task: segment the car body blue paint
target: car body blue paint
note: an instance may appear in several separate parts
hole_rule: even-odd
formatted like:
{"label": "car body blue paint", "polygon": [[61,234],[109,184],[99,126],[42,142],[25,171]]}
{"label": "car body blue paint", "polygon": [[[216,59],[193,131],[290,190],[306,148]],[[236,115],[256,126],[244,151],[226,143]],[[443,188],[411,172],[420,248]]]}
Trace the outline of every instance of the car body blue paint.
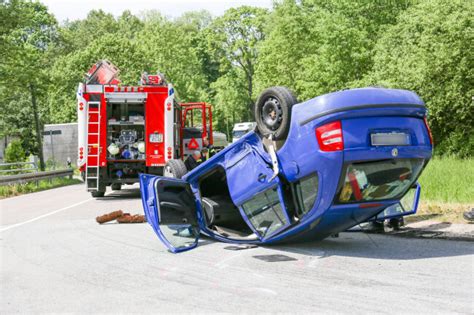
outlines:
{"label": "car body blue paint", "polygon": [[[293,106],[289,133],[284,144],[277,152],[280,174],[272,180],[271,157],[266,151],[259,135],[254,132],[249,133],[214,156],[190,172],[183,178],[190,186],[195,196],[201,232],[220,241],[238,243],[259,243],[270,244],[284,241],[320,239],[345,230],[375,216],[386,208],[399,202],[399,199],[378,201],[361,206],[361,203],[341,204],[334,203],[345,164],[354,162],[417,158],[424,159],[426,164],[433,154],[428,132],[423,120],[427,113],[423,102],[414,92],[402,90],[375,88],[362,88],[326,94]],[[259,193],[273,187],[279,187],[278,194],[281,204],[286,206],[282,191],[282,181],[293,183],[315,172],[318,176],[318,193],[312,209],[297,221],[291,222],[287,211],[283,211],[289,223],[270,235],[262,238],[252,225],[243,210],[242,204]],[[238,208],[243,218],[258,238],[253,240],[234,239],[222,236],[207,227],[200,202],[199,179],[218,167],[225,170],[229,191],[233,202]],[[344,144],[344,151],[324,152],[320,150],[315,133],[316,128],[333,121],[341,121]],[[170,248],[169,244],[160,233],[156,220],[156,201],[154,208],[152,200],[158,198],[151,187],[158,176],[141,175],[141,187],[143,203],[148,221],[163,242]],[[410,144],[405,146],[371,146],[370,134],[374,132],[403,132],[409,135]],[[420,189],[418,185],[414,211],[418,203]],[[393,148],[397,148],[397,156],[393,156]]]}

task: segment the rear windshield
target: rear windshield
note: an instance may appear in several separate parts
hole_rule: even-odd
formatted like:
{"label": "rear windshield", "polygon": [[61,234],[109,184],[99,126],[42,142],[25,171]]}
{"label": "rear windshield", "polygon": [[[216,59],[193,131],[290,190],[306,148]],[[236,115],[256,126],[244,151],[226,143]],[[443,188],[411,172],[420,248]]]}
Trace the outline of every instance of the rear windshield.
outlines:
{"label": "rear windshield", "polygon": [[398,199],[402,197],[415,181],[423,168],[424,159],[397,159],[395,160],[389,160],[373,162],[355,163],[347,165],[343,174],[344,178],[343,182],[339,190],[337,201],[339,203],[346,203],[363,202],[377,200],[394,199]]}

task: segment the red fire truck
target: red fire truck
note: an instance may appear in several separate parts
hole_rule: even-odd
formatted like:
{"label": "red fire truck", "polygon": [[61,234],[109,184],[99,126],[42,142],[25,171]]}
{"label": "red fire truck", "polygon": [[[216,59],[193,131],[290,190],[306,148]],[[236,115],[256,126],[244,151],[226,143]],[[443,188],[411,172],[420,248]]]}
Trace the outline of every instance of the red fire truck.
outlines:
{"label": "red fire truck", "polygon": [[113,190],[120,190],[123,184],[131,184],[139,181],[138,174],[145,173],[169,176],[180,178],[187,172],[182,160],[195,150],[201,150],[204,136],[213,144],[212,115],[211,105],[204,103],[178,103],[175,98],[175,93],[172,84],[167,83],[162,74],[150,75],[143,73],[140,86],[121,86],[118,77],[119,70],[108,61],[102,60],[93,66],[86,75],[85,82],[79,84],[77,95],[78,129],[78,166],[93,197],[100,197],[104,195],[107,186],[111,186]]}

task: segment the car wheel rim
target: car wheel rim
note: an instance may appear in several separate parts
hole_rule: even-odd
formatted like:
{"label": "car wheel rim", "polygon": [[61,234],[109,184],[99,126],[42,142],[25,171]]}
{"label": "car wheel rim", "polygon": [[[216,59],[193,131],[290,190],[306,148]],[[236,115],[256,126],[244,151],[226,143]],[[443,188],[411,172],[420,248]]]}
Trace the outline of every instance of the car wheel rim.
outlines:
{"label": "car wheel rim", "polygon": [[261,119],[264,124],[268,128],[273,131],[277,130],[280,126],[282,121],[282,116],[283,114],[280,102],[276,98],[270,97],[264,102],[261,113]]}

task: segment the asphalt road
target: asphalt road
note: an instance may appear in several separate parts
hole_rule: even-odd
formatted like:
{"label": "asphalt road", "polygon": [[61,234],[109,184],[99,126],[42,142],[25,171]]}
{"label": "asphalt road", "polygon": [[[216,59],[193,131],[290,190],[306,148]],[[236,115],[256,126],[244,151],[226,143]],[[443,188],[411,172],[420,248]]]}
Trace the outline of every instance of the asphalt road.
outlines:
{"label": "asphalt road", "polygon": [[[167,252],[147,224],[124,225],[116,224],[97,225],[95,216],[118,209],[141,214],[141,204],[137,190],[110,193],[100,200],[91,199],[82,184],[11,198],[0,201],[1,295],[0,314],[21,313],[144,313],[173,312],[200,313],[229,312],[236,313],[265,312],[306,313],[313,312],[336,313],[474,313],[474,247],[472,242],[425,239],[411,239],[393,236],[342,233],[340,237],[319,242],[272,247],[260,247],[234,251],[228,245],[204,238],[198,248],[192,251],[176,255]],[[269,255],[280,255],[285,261],[265,261],[275,257]]]}

